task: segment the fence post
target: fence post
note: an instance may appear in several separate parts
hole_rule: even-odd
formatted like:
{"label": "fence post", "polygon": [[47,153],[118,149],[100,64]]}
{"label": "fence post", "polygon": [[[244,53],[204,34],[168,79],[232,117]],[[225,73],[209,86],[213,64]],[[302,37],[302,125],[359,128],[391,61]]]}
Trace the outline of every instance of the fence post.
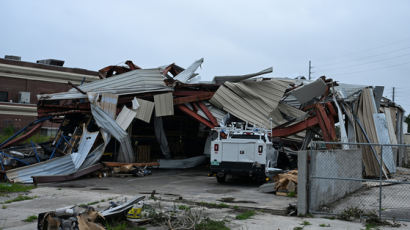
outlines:
{"label": "fence post", "polygon": [[305,215],[307,214],[309,210],[308,203],[308,181],[309,177],[308,172],[308,159],[309,151],[311,151],[312,150],[307,150],[305,151],[298,151],[298,174],[297,199],[298,197],[297,204],[297,209],[298,215]]}
{"label": "fence post", "polygon": [[383,145],[381,145],[380,158],[380,164],[379,181],[379,219],[381,219],[382,205],[382,189],[383,169]]}

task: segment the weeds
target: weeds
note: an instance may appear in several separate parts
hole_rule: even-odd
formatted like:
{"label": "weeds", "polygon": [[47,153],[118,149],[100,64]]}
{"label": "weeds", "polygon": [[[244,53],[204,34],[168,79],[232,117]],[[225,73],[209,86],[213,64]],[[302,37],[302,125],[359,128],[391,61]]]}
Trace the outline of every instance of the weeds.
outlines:
{"label": "weeds", "polygon": [[189,206],[183,205],[179,205],[178,208],[180,210],[188,210],[191,208]]}
{"label": "weeds", "polygon": [[32,185],[26,185],[14,183],[15,184],[7,183],[0,183],[0,194],[4,193],[21,192],[27,192],[34,188],[34,186]]}
{"label": "weeds", "polygon": [[7,209],[7,206],[6,205],[2,205],[2,209]]}
{"label": "weeds", "polygon": [[303,227],[297,226],[298,227],[294,227],[293,230],[303,230]]}
{"label": "weeds", "polygon": [[307,226],[312,224],[308,221],[303,221],[300,225]]}
{"label": "weeds", "polygon": [[350,221],[354,219],[360,218],[364,213],[365,212],[361,209],[357,207],[350,207],[346,209],[342,211],[342,212],[338,217],[339,219],[347,221]]}
{"label": "weeds", "polygon": [[123,221],[125,222],[110,223],[106,225],[106,229],[109,230],[146,230],[146,228],[138,226],[133,226],[128,223],[129,222]]}
{"label": "weeds", "polygon": [[323,227],[330,227],[330,224],[325,225],[327,224],[321,224],[318,226]]}
{"label": "weeds", "polygon": [[29,200],[36,198],[38,197],[36,196],[33,197],[20,195],[15,198],[8,200],[2,203],[7,204],[20,201]]}
{"label": "weeds", "polygon": [[24,220],[22,221],[26,222],[32,222],[36,220],[37,220],[37,216],[35,215],[33,215],[28,217]]}
{"label": "weeds", "polygon": [[198,230],[228,230],[230,229],[226,226],[224,221],[215,221],[208,218],[202,220],[199,224],[195,225],[195,229]]}
{"label": "weeds", "polygon": [[288,193],[287,192],[287,197],[296,197],[296,192],[292,191]]}
{"label": "weeds", "polygon": [[199,204],[198,205],[210,208],[229,208],[229,205],[228,205],[224,203],[218,203],[220,204],[215,203],[199,202]]}
{"label": "weeds", "polygon": [[253,216],[255,215],[255,211],[251,210],[247,210],[249,211],[246,211],[242,213],[237,215],[236,218],[236,219],[240,220],[244,220],[248,219]]}

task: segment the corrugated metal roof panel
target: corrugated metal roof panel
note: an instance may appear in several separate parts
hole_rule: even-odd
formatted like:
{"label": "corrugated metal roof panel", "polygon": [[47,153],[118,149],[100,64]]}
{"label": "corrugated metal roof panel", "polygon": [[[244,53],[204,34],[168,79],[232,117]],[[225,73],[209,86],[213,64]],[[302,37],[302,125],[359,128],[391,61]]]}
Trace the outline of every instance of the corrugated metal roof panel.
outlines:
{"label": "corrugated metal roof panel", "polygon": [[150,101],[139,99],[137,97],[137,101],[139,105],[139,106],[136,111],[136,118],[141,120],[147,123],[149,123],[151,118],[154,106],[154,103]]}
{"label": "corrugated metal roof panel", "polygon": [[77,151],[70,154],[76,170],[79,169],[85,160],[93,145],[99,132],[100,131],[94,132],[88,132],[88,131],[84,126],[83,128],[83,132],[78,146]]}
{"label": "corrugated metal roof panel", "polygon": [[[164,81],[164,77],[162,73],[159,68],[155,69],[140,69],[131,71],[105,79],[99,80],[79,86],[80,89],[86,92],[107,93],[111,93],[119,95],[135,94],[140,93],[150,92],[165,91],[172,91],[173,89],[165,85]],[[53,100],[66,99],[83,98],[87,98],[87,96],[79,92],[75,89],[72,89],[67,92],[53,94],[49,94],[39,95],[40,100]]]}
{"label": "corrugated metal roof panel", "polygon": [[265,74],[270,73],[273,71],[273,68],[271,67],[264,70],[260,71],[256,73],[247,74],[243,75],[222,76],[215,76],[213,80],[214,83],[217,84],[222,84],[227,81],[234,82],[238,82],[247,79],[257,76]]}
{"label": "corrugated metal roof panel", "polygon": [[176,76],[175,76],[174,80],[181,81],[179,82],[186,83],[191,79],[196,76],[195,72],[202,63],[203,63],[204,59],[202,58],[196,61],[192,64],[186,69],[180,73]]}
{"label": "corrugated metal roof panel", "polygon": [[[245,81],[238,83],[227,82],[219,88],[209,102],[222,109],[243,120],[264,128],[270,128],[271,124],[270,119],[272,114],[278,106],[279,103],[285,92],[288,87],[288,84],[279,80],[269,80],[265,81]],[[274,127],[284,120],[279,113],[274,116],[272,120]]]}
{"label": "corrugated metal roof panel", "polygon": [[174,114],[173,95],[172,93],[166,93],[164,94],[160,94],[154,95],[155,113],[156,117],[172,115]]}

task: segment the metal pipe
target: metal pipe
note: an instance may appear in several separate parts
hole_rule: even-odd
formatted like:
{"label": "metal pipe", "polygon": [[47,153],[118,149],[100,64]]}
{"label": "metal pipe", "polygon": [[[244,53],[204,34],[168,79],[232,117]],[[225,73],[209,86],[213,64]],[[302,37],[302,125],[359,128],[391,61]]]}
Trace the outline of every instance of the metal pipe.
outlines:
{"label": "metal pipe", "polygon": [[[326,177],[316,176],[312,176],[309,178],[316,179],[334,180],[355,181],[364,182],[373,182],[377,183],[381,181],[378,179],[364,179],[352,178],[334,177]],[[382,181],[385,183],[396,184],[409,184],[410,186],[410,182],[406,181],[399,181],[387,180]]]}
{"label": "metal pipe", "polygon": [[381,146],[380,157],[381,164],[380,165],[379,180],[380,178],[379,185],[379,219],[381,219],[382,205],[382,183],[383,175],[382,177],[383,165],[383,146]]}
{"label": "metal pipe", "polygon": [[399,146],[406,147],[410,147],[410,145],[404,144],[389,144],[371,143],[362,143],[344,142],[334,142],[318,141],[314,141],[313,144],[332,144],[349,145],[366,145],[364,146],[371,145],[380,146],[384,146],[401,147]]}

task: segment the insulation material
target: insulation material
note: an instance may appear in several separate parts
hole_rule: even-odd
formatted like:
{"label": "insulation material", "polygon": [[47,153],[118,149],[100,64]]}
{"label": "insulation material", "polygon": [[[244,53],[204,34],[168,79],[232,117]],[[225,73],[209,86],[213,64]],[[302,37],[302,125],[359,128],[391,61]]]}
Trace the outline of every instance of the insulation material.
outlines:
{"label": "insulation material", "polygon": [[[340,127],[341,142],[346,143],[348,142],[347,132],[345,127],[345,123],[344,121],[342,112],[338,102],[337,101],[335,97],[333,97],[334,104],[336,105],[338,111],[339,129]],[[345,149],[349,149],[349,145],[342,145],[342,148]]]}
{"label": "insulation material", "polygon": [[160,94],[154,95],[155,113],[156,117],[174,115],[174,109],[173,98],[173,94],[171,93],[167,93],[163,94]]}
{"label": "insulation material", "polygon": [[166,158],[166,159],[170,159],[171,157],[170,149],[169,148],[168,143],[163,125],[163,122],[161,117],[155,117],[154,120],[154,129],[156,138],[160,146],[161,151]]}
{"label": "insulation material", "polygon": [[80,168],[87,156],[95,142],[96,138],[99,133],[98,131],[96,132],[88,132],[84,125],[83,128],[83,132],[76,152],[74,152],[70,155],[74,163],[75,167],[76,170]]}
{"label": "insulation material", "polygon": [[327,88],[326,83],[320,78],[319,78],[313,82],[300,87],[295,89],[291,91],[291,95],[295,96],[301,104],[303,104],[311,100],[316,97],[320,96],[324,94]]}
{"label": "insulation material", "polygon": [[392,120],[390,108],[384,108],[384,112],[387,124],[388,131],[390,139],[391,144],[395,144],[399,143],[397,141],[396,133],[395,133],[393,120]]}
{"label": "insulation material", "polygon": [[153,102],[140,99],[137,99],[139,106],[136,110],[136,118],[145,122],[148,123],[150,122],[152,114],[154,108],[154,104]]}
{"label": "insulation material", "polygon": [[202,63],[203,63],[204,59],[202,58],[193,63],[193,64],[183,71],[176,76],[175,76],[174,80],[180,81],[180,82],[184,83],[188,83],[190,79],[191,79],[196,76],[195,72]]}
{"label": "insulation material", "polygon": [[[376,105],[374,100],[373,93],[372,89],[367,88],[363,90],[359,100],[357,111],[357,116],[360,122],[362,127],[356,122],[356,129],[358,141],[360,143],[378,143],[378,140],[374,121],[373,116],[376,112]],[[380,147],[375,147],[363,146],[362,149],[363,157],[363,161],[365,168],[365,172],[367,176],[379,176],[380,169],[379,165]],[[366,132],[365,134],[362,132],[362,128]]]}
{"label": "insulation material", "polygon": [[[98,126],[102,128],[106,132],[114,137],[118,142],[119,140],[121,148],[120,152],[122,154],[118,156],[118,161],[121,162],[130,163],[135,161],[135,157],[129,136],[128,134],[121,126],[99,107],[91,103],[91,111],[96,122]],[[120,121],[119,124],[123,124],[126,122]],[[129,119],[131,118],[126,118]]]}
{"label": "insulation material", "polygon": [[[385,114],[379,113],[375,113],[377,114],[373,114],[378,141],[379,144],[391,144],[386,120]],[[396,171],[394,156],[392,147],[390,146],[384,146],[382,150],[383,158],[382,156],[383,162],[384,164],[390,173],[395,173]]]}
{"label": "insulation material", "polygon": [[222,84],[227,81],[232,82],[237,82],[245,80],[253,77],[258,76],[265,74],[270,73],[273,71],[273,68],[271,67],[264,70],[260,71],[256,73],[247,74],[243,75],[222,76],[215,76],[213,80],[214,83],[217,84]]}
{"label": "insulation material", "polygon": [[[271,124],[270,119],[270,114],[276,109],[288,86],[288,84],[279,80],[269,80],[267,81],[246,81],[238,83],[233,83],[227,82],[219,88],[211,99],[210,102],[217,107],[245,121],[263,128],[270,128]],[[280,122],[273,120],[274,126],[278,125]]]}

